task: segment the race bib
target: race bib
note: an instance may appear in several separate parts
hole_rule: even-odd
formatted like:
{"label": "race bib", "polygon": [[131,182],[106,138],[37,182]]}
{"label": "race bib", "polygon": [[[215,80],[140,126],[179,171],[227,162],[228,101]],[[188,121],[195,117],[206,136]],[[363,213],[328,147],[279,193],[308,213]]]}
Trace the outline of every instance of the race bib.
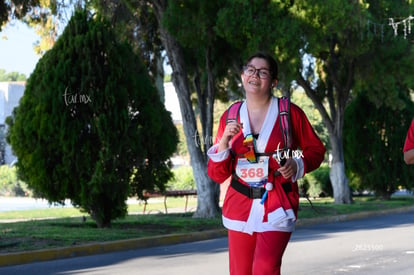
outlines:
{"label": "race bib", "polygon": [[259,158],[257,163],[251,163],[245,158],[239,158],[237,162],[236,169],[236,175],[251,186],[255,186],[256,187],[261,185],[267,182],[268,175],[269,157],[265,156]]}

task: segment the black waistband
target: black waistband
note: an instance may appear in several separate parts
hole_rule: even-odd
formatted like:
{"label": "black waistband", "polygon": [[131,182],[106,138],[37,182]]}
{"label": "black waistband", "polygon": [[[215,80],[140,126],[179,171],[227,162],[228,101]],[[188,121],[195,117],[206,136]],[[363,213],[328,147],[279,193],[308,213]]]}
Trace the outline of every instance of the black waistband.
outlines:
{"label": "black waistband", "polygon": [[[253,187],[247,186],[241,183],[235,178],[233,176],[233,178],[231,182],[231,187],[233,188],[240,193],[250,198],[251,199],[255,199],[262,198],[262,197],[266,190],[262,187]],[[292,186],[290,182],[287,182],[282,184],[282,188],[283,188],[286,194],[290,192],[292,192]]]}
{"label": "black waistband", "polygon": [[255,199],[262,198],[262,197],[266,190],[262,187],[253,187],[247,186],[241,183],[236,179],[233,178],[231,182],[231,187],[233,188],[240,193],[241,193],[250,198],[251,199]]}

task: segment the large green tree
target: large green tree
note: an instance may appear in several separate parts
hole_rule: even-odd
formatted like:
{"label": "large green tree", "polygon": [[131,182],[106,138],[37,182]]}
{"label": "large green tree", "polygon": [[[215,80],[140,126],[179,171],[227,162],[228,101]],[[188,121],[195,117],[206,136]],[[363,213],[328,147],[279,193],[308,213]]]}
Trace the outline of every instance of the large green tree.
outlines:
{"label": "large green tree", "polygon": [[[162,44],[166,52],[173,71],[172,80],[179,100],[187,146],[198,192],[198,204],[194,217],[213,217],[219,213],[219,190],[218,185],[212,182],[207,176],[206,167],[207,162],[206,151],[211,145],[213,124],[214,99],[223,76],[228,73],[229,61],[234,54],[228,43],[216,36],[214,28],[216,15],[221,3],[212,1],[177,1],[156,0],[152,1],[141,1],[141,5],[153,10],[159,26],[159,31]],[[201,132],[196,126],[201,124]],[[198,125],[197,118],[201,119]]]}
{"label": "large green tree", "polygon": [[80,4],[80,0],[75,3],[71,1],[57,0],[0,0],[0,31],[9,22],[16,20],[23,22],[33,29],[39,35],[40,39],[34,43],[34,51],[38,54],[43,54],[52,47],[56,40],[64,25],[67,25],[67,16],[74,10],[74,6]]}
{"label": "large green tree", "polygon": [[404,104],[398,109],[394,109],[384,104],[378,107],[367,98],[366,94],[360,94],[350,105],[347,109],[345,116],[344,134],[345,160],[347,161],[349,170],[360,178],[361,188],[375,192],[376,195],[385,199],[389,199],[399,186],[409,189],[413,187],[414,170],[410,169],[403,161],[402,153],[405,137],[408,129],[414,116],[414,104],[406,94],[400,93],[399,99]]}
{"label": "large green tree", "polygon": [[[226,98],[225,90],[231,82],[235,87],[233,79],[229,77],[229,72],[234,72],[233,68],[229,69],[229,64],[237,63],[240,57],[225,40],[217,36],[214,29],[216,22],[217,13],[221,5],[221,1],[149,1],[142,0],[138,1],[117,2],[109,6],[101,1],[97,1],[99,7],[104,10],[107,15],[118,21],[122,17],[128,21],[128,28],[134,29],[134,35],[126,35],[139,46],[145,56],[159,56],[158,49],[163,48],[166,52],[173,71],[172,78],[179,99],[187,147],[190,154],[194,177],[197,184],[198,198],[198,204],[194,217],[213,217],[219,212],[219,186],[209,179],[206,172],[206,152],[210,145],[213,138],[213,123],[214,101],[216,97]],[[150,44],[157,42],[159,36],[161,44],[156,47]],[[237,74],[239,78],[239,71],[237,67]],[[157,39],[148,39],[155,36]],[[156,20],[151,20],[152,15]]]}
{"label": "large green tree", "polygon": [[[345,170],[343,135],[344,116],[347,105],[351,99],[351,92],[356,93],[363,87],[370,92],[370,99],[384,102],[391,105],[399,103],[397,95],[402,83],[406,85],[402,88],[412,87],[413,56],[410,54],[411,44],[400,36],[395,37],[393,30],[389,24],[388,18],[400,18],[404,15],[408,16],[413,6],[410,1],[353,1],[331,0],[327,1],[313,0],[278,1],[249,1],[227,0],[227,9],[222,12],[219,18],[217,28],[235,46],[243,40],[250,49],[255,45],[266,50],[272,49],[281,64],[282,84],[289,87],[291,83],[300,85],[320,113],[328,132],[331,147],[330,176],[334,192],[335,203],[351,203],[352,199]],[[366,87],[382,85],[384,89],[371,89]],[[404,31],[400,23],[400,34]]]}
{"label": "large green tree", "polygon": [[0,32],[2,28],[10,19],[21,19],[31,10],[35,7],[37,7],[41,4],[39,0],[13,0],[9,1],[5,0],[0,0]]}
{"label": "large green tree", "polygon": [[7,119],[10,126],[9,140],[18,158],[17,164],[20,174],[37,195],[46,198],[51,202],[60,202],[69,197],[73,204],[88,212],[96,222],[98,227],[109,227],[112,219],[124,216],[127,212],[126,199],[130,193],[142,196],[143,189],[152,190],[156,185],[161,191],[171,174],[167,160],[175,150],[177,142],[177,133],[169,113],[165,110],[142,62],[127,43],[120,42],[111,24],[99,15],[91,16],[85,11],[77,11],[52,49],[43,56],[27,82],[25,93],[12,118]]}
{"label": "large green tree", "polygon": [[177,40],[163,25],[163,20],[168,4],[166,0],[150,1],[151,5],[144,4],[154,9],[153,10],[159,26],[160,37],[167,54],[173,71],[172,75],[172,79],[178,98],[183,121],[183,127],[186,138],[187,147],[191,158],[190,160],[193,170],[198,193],[198,203],[195,215],[198,217],[214,217],[218,214],[214,193],[213,182],[208,178],[206,170],[206,159],[201,149],[194,141],[194,137],[198,132],[195,113],[193,107],[191,95],[192,94],[190,81],[188,77],[189,73],[189,69],[186,64],[185,56],[183,47]]}
{"label": "large green tree", "polygon": [[[213,127],[214,101],[218,98],[228,100],[227,90],[235,83],[233,75],[239,78],[239,68],[231,65],[239,63],[240,57],[226,40],[218,36],[214,28],[216,24],[217,14],[221,8],[223,1],[206,1],[189,0],[185,1],[169,1],[161,22],[168,32],[177,40],[183,51],[185,64],[190,85],[190,96],[193,100],[193,107],[200,126],[196,132],[186,133],[190,138],[187,142],[187,147],[194,147],[190,150],[199,152],[200,169],[193,172],[199,180],[197,182],[197,189],[201,190],[197,210],[195,216],[201,217],[208,216],[210,209],[219,209],[220,186],[212,182],[206,175],[207,151],[212,144],[213,136]],[[180,92],[180,97],[189,95]]]}

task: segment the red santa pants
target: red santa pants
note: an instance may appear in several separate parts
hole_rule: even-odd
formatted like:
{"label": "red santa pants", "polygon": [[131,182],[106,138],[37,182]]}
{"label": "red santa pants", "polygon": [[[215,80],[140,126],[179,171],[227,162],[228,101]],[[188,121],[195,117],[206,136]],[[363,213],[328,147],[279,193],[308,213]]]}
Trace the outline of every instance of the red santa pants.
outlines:
{"label": "red santa pants", "polygon": [[254,232],[252,236],[246,233],[229,230],[228,232],[229,246],[229,259],[230,275],[275,275],[280,274],[282,260],[282,256],[289,241],[292,232],[271,231],[258,233]]}

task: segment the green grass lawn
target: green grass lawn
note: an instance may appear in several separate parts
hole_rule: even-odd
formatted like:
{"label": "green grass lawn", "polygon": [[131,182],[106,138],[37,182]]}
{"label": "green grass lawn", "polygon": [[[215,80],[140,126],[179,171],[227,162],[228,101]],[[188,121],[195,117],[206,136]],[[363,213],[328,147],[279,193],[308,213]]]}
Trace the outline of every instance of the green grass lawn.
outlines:
{"label": "green grass lawn", "polygon": [[[113,221],[111,228],[99,229],[91,218],[75,208],[52,208],[40,210],[33,210],[0,212],[0,253],[4,253],[70,246],[98,242],[102,242],[168,234],[195,232],[214,229],[222,229],[221,217],[210,219],[196,219],[191,217],[196,207],[197,201],[195,197],[189,198],[187,207],[189,211],[184,213],[185,198],[167,198],[168,215],[164,213],[164,202],[163,198],[150,199],[143,215],[144,203],[129,204],[129,213],[127,217]],[[414,197],[395,197],[389,201],[377,200],[371,197],[356,197],[352,205],[335,205],[332,199],[318,199],[312,200],[313,208],[306,199],[301,199],[299,213],[299,219],[306,219],[369,211],[375,211],[414,205]]]}
{"label": "green grass lawn", "polygon": [[305,219],[318,217],[331,216],[355,213],[369,211],[378,211],[409,206],[414,206],[414,196],[409,196],[393,197],[392,199],[387,201],[368,196],[366,197],[354,197],[354,203],[350,205],[344,204],[334,204],[333,198],[324,198],[313,200],[311,200],[313,207],[311,205],[307,200],[302,198],[300,202],[299,219]]}

